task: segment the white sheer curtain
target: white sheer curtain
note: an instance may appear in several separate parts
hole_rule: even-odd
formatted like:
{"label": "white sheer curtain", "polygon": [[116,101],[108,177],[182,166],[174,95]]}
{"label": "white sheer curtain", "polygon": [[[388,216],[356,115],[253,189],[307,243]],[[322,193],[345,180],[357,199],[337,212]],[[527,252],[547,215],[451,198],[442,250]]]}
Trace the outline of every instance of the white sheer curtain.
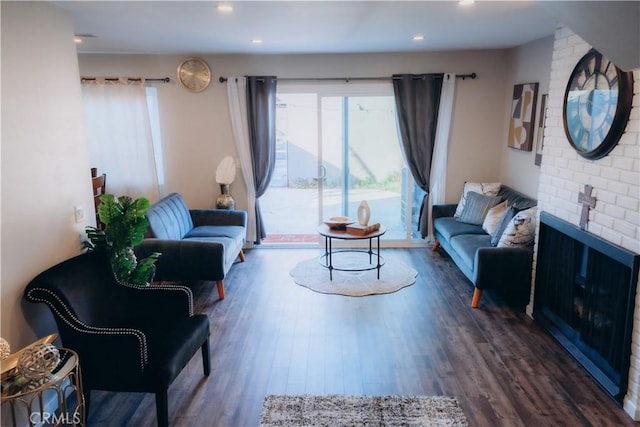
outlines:
{"label": "white sheer curtain", "polygon": [[438,119],[433,156],[432,165],[430,173],[431,193],[429,197],[429,209],[428,242],[434,242],[433,228],[432,223],[433,221],[432,208],[434,204],[442,204],[445,202],[446,188],[446,179],[449,137],[452,119],[455,88],[456,75],[452,73],[448,74],[444,74],[438,115]]}
{"label": "white sheer curtain", "polygon": [[256,227],[256,211],[255,207],[256,199],[256,192],[254,186],[254,180],[250,147],[246,91],[246,79],[243,77],[229,77],[227,81],[227,90],[230,118],[236,147],[239,158],[241,169],[247,192],[247,211],[248,215],[247,234],[247,242],[251,244],[257,240]]}
{"label": "white sheer curtain", "polygon": [[127,195],[133,198],[144,197],[154,203],[159,197],[158,180],[154,156],[152,135],[144,82],[129,82],[123,79],[116,81],[106,81],[98,79],[94,81],[84,81],[82,87],[86,129],[91,166],[97,168],[99,174],[107,173],[107,192],[118,196]]}

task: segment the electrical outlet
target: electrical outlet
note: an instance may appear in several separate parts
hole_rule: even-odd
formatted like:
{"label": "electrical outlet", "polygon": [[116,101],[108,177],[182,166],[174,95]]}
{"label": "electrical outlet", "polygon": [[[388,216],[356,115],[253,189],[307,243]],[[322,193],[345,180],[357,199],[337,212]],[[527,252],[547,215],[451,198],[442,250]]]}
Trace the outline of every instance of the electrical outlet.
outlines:
{"label": "electrical outlet", "polygon": [[81,206],[75,206],[74,209],[74,213],[75,221],[76,223],[80,223],[84,221],[85,217],[85,211],[83,207]]}

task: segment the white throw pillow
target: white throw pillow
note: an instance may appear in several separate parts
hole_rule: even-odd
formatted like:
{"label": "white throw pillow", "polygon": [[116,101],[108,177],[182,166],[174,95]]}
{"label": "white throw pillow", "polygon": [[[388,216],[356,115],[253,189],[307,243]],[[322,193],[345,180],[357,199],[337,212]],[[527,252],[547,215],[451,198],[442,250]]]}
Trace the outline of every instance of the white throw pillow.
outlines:
{"label": "white throw pillow", "polygon": [[481,183],[465,182],[463,189],[463,193],[455,211],[454,217],[457,218],[460,216],[464,208],[466,201],[466,196],[468,192],[475,192],[483,195],[492,196],[496,196],[501,188],[501,182],[487,183]]}
{"label": "white throw pillow", "polygon": [[487,234],[492,235],[496,230],[504,214],[508,208],[507,200],[490,209],[487,214],[483,222],[482,227]]}
{"label": "white throw pillow", "polygon": [[537,207],[533,207],[519,212],[512,219],[499,240],[497,247],[522,246],[527,245],[531,245],[534,243],[537,213]]}

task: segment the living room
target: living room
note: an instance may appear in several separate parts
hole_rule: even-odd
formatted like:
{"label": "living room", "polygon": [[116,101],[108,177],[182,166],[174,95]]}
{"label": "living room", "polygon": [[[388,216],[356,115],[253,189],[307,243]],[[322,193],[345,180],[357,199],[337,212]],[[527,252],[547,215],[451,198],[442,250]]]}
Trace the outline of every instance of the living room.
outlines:
{"label": "living room", "polygon": [[[596,162],[571,157],[571,148],[563,138],[561,101],[567,76],[588,45],[565,26],[547,36],[510,49],[462,50],[440,52],[282,55],[258,55],[202,54],[212,68],[215,79],[203,94],[188,93],[175,82],[155,85],[163,101],[161,109],[165,146],[165,192],[180,191],[190,207],[212,207],[219,188],[214,185],[215,167],[226,154],[236,157],[224,85],[216,81],[218,76],[262,75],[269,74],[281,77],[381,76],[404,72],[432,72],[477,73],[478,79],[458,80],[448,157],[456,161],[447,170],[447,202],[457,203],[465,181],[489,182],[500,181],[538,199],[545,210],[577,224],[580,210],[576,192],[557,191],[559,179],[574,182],[570,188],[591,182],[597,190],[598,201],[612,206],[613,216],[601,210],[590,223],[590,231],[638,253],[639,236],[638,225],[630,215],[638,212],[638,99],[636,95],[628,129],[612,155]],[[175,54],[157,55],[77,54],[71,41],[75,28],[67,11],[48,3],[2,3],[2,124],[2,335],[17,349],[50,332],[52,319],[47,309],[24,302],[22,294],[27,283],[42,270],[80,253],[80,241],[91,216],[87,209],[86,222],[74,222],[74,206],[92,207],[91,192],[87,175],[90,165],[84,132],[80,76],[122,76],[173,77],[178,64],[188,56]],[[535,165],[534,153],[507,148],[509,105],[515,83],[539,82],[538,94],[549,94],[548,133],[542,166]],[[637,420],[640,386],[636,369],[638,354],[634,346],[624,411]],[[240,177],[232,188],[239,208],[245,208],[246,191]],[[624,187],[625,197],[611,197],[601,190]],[[577,53],[565,53],[566,45],[578,45]],[[563,66],[570,71],[558,71],[564,54],[569,55]],[[634,68],[636,81],[634,93],[638,92],[638,68]],[[618,217],[626,218],[625,224],[618,226]],[[269,267],[259,274],[268,277]],[[250,261],[242,271],[248,274]]]}

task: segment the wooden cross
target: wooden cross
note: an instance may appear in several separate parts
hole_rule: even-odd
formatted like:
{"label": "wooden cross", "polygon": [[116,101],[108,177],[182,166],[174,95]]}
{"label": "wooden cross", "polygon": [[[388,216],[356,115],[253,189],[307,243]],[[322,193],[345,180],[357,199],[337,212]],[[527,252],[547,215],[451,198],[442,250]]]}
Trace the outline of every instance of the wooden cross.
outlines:
{"label": "wooden cross", "polygon": [[586,230],[589,219],[589,208],[595,208],[596,202],[596,198],[591,195],[593,188],[591,185],[587,184],[584,189],[584,192],[580,192],[578,196],[578,202],[583,204],[582,209],[580,221],[580,227],[582,230]]}

